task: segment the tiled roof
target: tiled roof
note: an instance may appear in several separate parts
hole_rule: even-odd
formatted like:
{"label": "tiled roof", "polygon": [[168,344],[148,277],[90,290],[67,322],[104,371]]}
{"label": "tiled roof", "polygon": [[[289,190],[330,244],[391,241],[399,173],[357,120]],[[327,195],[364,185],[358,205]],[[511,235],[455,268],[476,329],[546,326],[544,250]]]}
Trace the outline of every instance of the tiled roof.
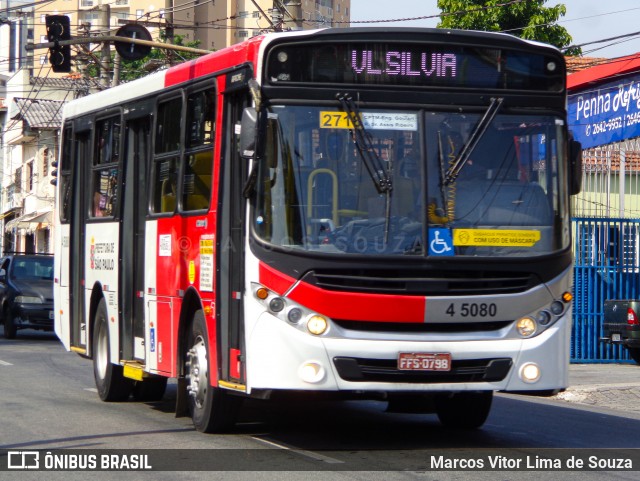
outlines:
{"label": "tiled roof", "polygon": [[[615,150],[610,152],[609,159],[604,151],[600,151],[592,149],[583,150],[583,169],[588,172],[606,172],[610,170],[612,172],[617,172],[621,171],[620,152]],[[631,151],[626,151],[625,156],[625,166],[624,171],[637,173],[640,172],[640,153]]]}
{"label": "tiled roof", "polygon": [[635,73],[640,70],[640,55],[636,53],[628,56],[611,59],[606,59],[606,61],[573,73],[567,76],[567,87],[569,90],[574,89],[580,89],[595,83],[601,82],[614,77]]}
{"label": "tiled roof", "polygon": [[573,73],[604,63],[610,60],[606,58],[583,57],[569,56],[565,57],[567,66],[567,73],[569,74]]}
{"label": "tiled roof", "polygon": [[59,129],[62,121],[62,107],[65,102],[52,100],[13,98],[18,108],[18,113],[13,116],[12,119],[23,120],[29,124],[30,128],[43,129]]}
{"label": "tiled roof", "polygon": [[57,88],[63,90],[96,89],[100,89],[100,85],[98,80],[93,78],[88,78],[80,76],[72,76],[74,77],[60,78],[49,78],[31,77],[29,82],[33,85],[43,87],[41,86]]}

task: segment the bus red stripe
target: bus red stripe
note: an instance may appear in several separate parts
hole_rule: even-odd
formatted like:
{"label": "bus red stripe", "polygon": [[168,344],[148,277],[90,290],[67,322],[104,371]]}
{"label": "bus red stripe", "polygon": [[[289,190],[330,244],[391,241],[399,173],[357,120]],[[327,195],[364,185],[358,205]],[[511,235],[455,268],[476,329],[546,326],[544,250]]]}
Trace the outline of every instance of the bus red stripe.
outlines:
{"label": "bus red stripe", "polygon": [[301,282],[294,287],[287,297],[300,304],[330,318],[379,322],[423,323],[425,318],[425,310],[426,298],[419,296],[389,295],[328,291],[307,283]]}
{"label": "bus red stripe", "polygon": [[295,279],[280,272],[261,262],[259,263],[259,283],[280,295],[284,295],[291,287],[295,283]]}

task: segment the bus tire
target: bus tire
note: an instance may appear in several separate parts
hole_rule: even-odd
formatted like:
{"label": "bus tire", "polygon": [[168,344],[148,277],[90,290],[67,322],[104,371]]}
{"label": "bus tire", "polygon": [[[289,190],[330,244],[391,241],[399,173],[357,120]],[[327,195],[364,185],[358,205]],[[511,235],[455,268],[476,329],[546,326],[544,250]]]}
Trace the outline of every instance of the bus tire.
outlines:
{"label": "bus tire", "polygon": [[194,315],[189,333],[185,356],[188,404],[191,417],[196,430],[205,433],[224,432],[229,430],[235,423],[241,399],[233,396],[223,389],[212,387],[210,383],[210,370],[209,357],[211,352],[209,348],[205,318],[202,310],[197,310]]}
{"label": "bus tire", "polygon": [[3,317],[4,319],[4,337],[7,339],[15,339],[17,331],[17,327],[14,322],[13,317],[9,308],[5,308]]}
{"label": "bus tire", "polygon": [[112,363],[110,357],[110,340],[109,336],[106,303],[104,299],[99,302],[95,317],[92,341],[92,346],[94,375],[96,386],[99,396],[102,401],[111,402],[123,401],[127,400],[132,390],[134,381],[124,377],[123,372],[123,367]]}
{"label": "bus tire", "polygon": [[442,394],[435,397],[435,406],[437,415],[441,423],[446,427],[469,429],[476,429],[483,425],[489,414],[491,407],[493,396],[493,391],[483,391],[479,392],[463,392]]}
{"label": "bus tire", "polygon": [[136,382],[133,388],[133,396],[136,401],[143,402],[151,402],[160,401],[163,397],[166,390],[168,378],[164,377],[153,377]]}

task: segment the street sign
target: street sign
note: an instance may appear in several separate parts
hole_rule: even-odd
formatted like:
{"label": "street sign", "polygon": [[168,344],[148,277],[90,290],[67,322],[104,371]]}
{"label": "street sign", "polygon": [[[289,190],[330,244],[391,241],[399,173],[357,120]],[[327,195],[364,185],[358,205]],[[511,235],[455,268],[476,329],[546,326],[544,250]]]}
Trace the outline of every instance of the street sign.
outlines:
{"label": "street sign", "polygon": [[[123,59],[130,60],[140,60],[149,54],[151,50],[151,46],[127,43],[115,41],[115,46],[116,50]],[[151,41],[152,39],[151,35],[147,29],[141,25],[132,23],[124,25],[116,32],[116,36],[125,37],[143,40]]]}

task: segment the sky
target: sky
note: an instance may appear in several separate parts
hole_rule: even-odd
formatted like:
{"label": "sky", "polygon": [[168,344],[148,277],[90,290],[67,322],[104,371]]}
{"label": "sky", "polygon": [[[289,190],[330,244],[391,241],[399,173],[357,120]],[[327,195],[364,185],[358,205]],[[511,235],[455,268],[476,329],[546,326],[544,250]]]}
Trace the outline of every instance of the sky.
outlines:
{"label": "sky", "polygon": [[[613,58],[640,52],[640,0],[547,0],[545,6],[550,7],[561,3],[566,6],[567,14],[559,20],[559,24],[566,28],[573,39],[573,43],[579,45],[637,32],[637,36],[582,46],[583,56]],[[351,0],[351,21],[369,20],[402,19],[437,15],[441,12],[437,7],[437,0]],[[386,22],[378,25],[395,26],[434,27],[438,24],[438,18],[411,21],[407,20],[390,23]],[[369,23],[361,25],[375,25]]]}

